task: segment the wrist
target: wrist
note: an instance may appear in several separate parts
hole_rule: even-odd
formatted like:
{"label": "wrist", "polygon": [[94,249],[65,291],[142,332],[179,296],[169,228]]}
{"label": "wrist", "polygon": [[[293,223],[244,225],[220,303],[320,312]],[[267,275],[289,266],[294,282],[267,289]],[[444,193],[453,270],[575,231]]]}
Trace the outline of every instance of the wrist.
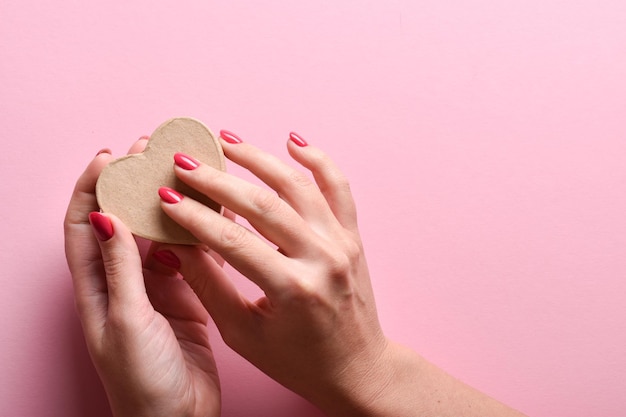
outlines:
{"label": "wrist", "polygon": [[524,415],[458,380],[426,360],[414,351],[395,343],[387,341],[385,349],[371,365],[366,373],[362,373],[359,378],[350,385],[351,389],[339,391],[341,395],[323,409],[330,417],[408,417],[430,415],[462,415],[474,417],[523,417]]}
{"label": "wrist", "polygon": [[402,416],[402,404],[406,402],[406,387],[414,385],[416,379],[420,373],[422,358],[414,352],[400,345],[385,339],[381,350],[364,359],[354,360],[338,378],[334,381],[331,394],[319,401],[314,401],[327,415],[335,417],[387,417],[391,415]]}

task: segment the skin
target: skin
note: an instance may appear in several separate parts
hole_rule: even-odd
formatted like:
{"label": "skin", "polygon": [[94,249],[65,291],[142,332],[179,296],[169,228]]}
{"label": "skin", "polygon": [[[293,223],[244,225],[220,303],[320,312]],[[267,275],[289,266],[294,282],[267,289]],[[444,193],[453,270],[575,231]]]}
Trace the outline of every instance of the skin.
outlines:
{"label": "skin", "polygon": [[[153,263],[151,267],[142,267],[140,256],[133,236],[117,218],[111,216],[114,234],[110,240],[103,242],[96,239],[88,220],[89,213],[98,209],[95,194],[95,183],[103,167],[114,158],[104,151],[91,162],[77,182],[65,219],[66,254],[73,281],[76,305],[91,358],[104,385],[113,414],[117,417],[134,416],[218,416],[220,412],[220,396],[219,381],[207,335],[208,314],[187,284],[178,278],[176,272]],[[140,151],[145,145],[145,140],[141,140],[130,151]]]}
{"label": "skin", "polygon": [[[185,196],[179,203],[162,203],[163,210],[221,257],[211,255],[200,248],[166,245],[158,248],[175,255],[180,261],[179,272],[185,280],[176,280],[173,269],[142,269],[148,296],[144,292],[141,265],[131,235],[120,221],[110,216],[116,234],[109,241],[99,242],[88,232],[87,213],[96,209],[92,190],[99,171],[111,158],[99,155],[82,176],[67,214],[71,221],[66,226],[68,260],[74,279],[78,309],[92,357],[107,390],[115,415],[218,415],[219,386],[206,335],[206,308],[229,346],[275,380],[314,403],[329,416],[517,416],[521,414],[449,376],[416,353],[385,338],[379,323],[366,261],[358,230],[355,205],[346,178],[325,154],[313,146],[298,146],[290,140],[287,145],[290,156],[312,174],[313,180],[278,159],[246,143],[233,144],[222,141],[226,158],[248,169],[268,186],[260,187],[202,164],[194,169],[173,168],[180,179],[247,220],[256,233]],[[263,290],[264,296],[254,301],[244,298],[221,267],[222,258]],[[151,353],[151,346],[167,346],[168,355],[162,369],[155,365],[163,348]],[[172,293],[162,282],[180,289],[181,295],[170,300],[149,295]],[[182,406],[189,414],[171,411]],[[179,329],[179,318],[187,325]]]}

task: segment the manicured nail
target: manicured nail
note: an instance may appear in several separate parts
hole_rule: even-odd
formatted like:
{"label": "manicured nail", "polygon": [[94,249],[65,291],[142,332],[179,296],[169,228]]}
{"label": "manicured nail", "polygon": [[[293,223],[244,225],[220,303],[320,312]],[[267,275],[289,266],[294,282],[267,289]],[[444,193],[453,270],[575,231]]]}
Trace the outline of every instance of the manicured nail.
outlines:
{"label": "manicured nail", "polygon": [[96,156],[97,156],[104,153],[111,154],[112,154],[112,151],[111,150],[107,148],[105,148],[101,149],[101,150],[97,152]]}
{"label": "manicured nail", "polygon": [[225,130],[221,130],[220,133],[220,137],[226,141],[227,143],[234,144],[238,144],[243,142],[243,140],[233,133],[229,131]]}
{"label": "manicured nail", "polygon": [[185,170],[193,170],[197,168],[200,164],[197,160],[191,157],[181,153],[176,153],[174,156],[174,160],[176,165]]}
{"label": "manicured nail", "polygon": [[175,204],[181,202],[183,198],[182,194],[181,194],[174,190],[168,187],[161,187],[158,191],[160,198],[165,202],[169,204]]}
{"label": "manicured nail", "polygon": [[181,267],[181,263],[179,259],[172,251],[168,250],[160,250],[153,253],[153,258],[159,262],[166,266],[174,269],[178,269]]}
{"label": "manicured nail", "polygon": [[109,218],[103,214],[99,212],[90,212],[89,217],[90,224],[91,224],[97,238],[101,241],[106,241],[112,238],[114,233],[113,227],[111,222]]}
{"label": "manicured nail", "polygon": [[289,139],[294,143],[300,147],[304,147],[308,145],[308,144],[301,136],[294,132],[291,132],[289,136]]}

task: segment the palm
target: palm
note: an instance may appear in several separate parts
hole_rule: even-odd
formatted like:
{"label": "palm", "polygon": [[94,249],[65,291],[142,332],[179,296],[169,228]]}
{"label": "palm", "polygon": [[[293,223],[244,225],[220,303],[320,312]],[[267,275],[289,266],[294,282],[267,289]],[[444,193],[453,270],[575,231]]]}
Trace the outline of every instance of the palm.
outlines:
{"label": "palm", "polygon": [[158,272],[144,268],[146,288],[150,303],[146,303],[144,313],[137,321],[138,327],[133,342],[129,344],[135,351],[131,356],[135,366],[133,385],[145,393],[149,392],[155,401],[170,405],[174,404],[181,410],[171,410],[172,415],[184,410],[196,413],[210,409],[216,410],[212,415],[219,415],[220,393],[217,371],[207,333],[208,314],[187,283],[170,273]]}
{"label": "palm", "polygon": [[[102,361],[96,361],[96,366],[102,375],[115,415],[138,415],[136,410],[152,410],[151,415],[219,416],[220,412],[220,385],[215,364],[207,333],[208,314],[186,282],[176,277],[174,273],[165,273],[144,269],[147,296],[132,307],[134,319],[121,325],[110,314],[104,324],[99,351],[106,354]],[[109,358],[107,352],[120,352]]]}

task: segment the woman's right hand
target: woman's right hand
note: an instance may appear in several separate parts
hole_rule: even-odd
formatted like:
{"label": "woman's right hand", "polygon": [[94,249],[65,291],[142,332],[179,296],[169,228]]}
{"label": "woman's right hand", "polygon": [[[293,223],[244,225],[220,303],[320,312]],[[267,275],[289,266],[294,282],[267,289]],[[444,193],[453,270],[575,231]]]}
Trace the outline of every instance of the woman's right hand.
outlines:
{"label": "woman's right hand", "polygon": [[191,156],[178,154],[175,159],[175,171],[178,178],[247,220],[261,236],[171,189],[161,189],[162,207],[165,212],[262,289],[265,295],[252,303],[243,296],[215,260],[198,248],[168,247],[181,261],[181,273],[198,295],[216,323],[226,343],[268,375],[311,401],[329,414],[337,416],[407,416],[436,415],[496,416],[513,415],[511,410],[452,378],[411,351],[388,341],[383,334],[378,319],[367,265],[357,225],[355,204],[346,178],[327,156],[293,133],[288,142],[289,155],[313,174],[314,180],[272,156],[223,131],[222,144],[226,157],[250,171],[272,189],[265,189],[200,163]]}
{"label": "woman's right hand", "polygon": [[272,188],[273,192],[197,162],[189,155],[177,155],[176,175],[183,181],[247,220],[265,238],[277,246],[279,251],[247,229],[187,197],[182,198],[171,190],[162,190],[164,211],[262,289],[266,295],[254,303],[244,298],[216,262],[201,250],[175,246],[167,247],[180,258],[182,274],[196,292],[215,321],[226,343],[271,377],[330,412],[340,404],[347,406],[336,415],[347,415],[352,408],[368,408],[367,402],[376,398],[393,376],[380,366],[388,350],[388,343],[379,325],[367,267],[357,227],[355,209],[346,178],[320,150],[307,146],[298,146],[294,140],[289,140],[288,149],[293,158],[312,172],[316,182],[276,158],[246,143],[230,143],[223,140],[224,152],[229,159],[248,169]]}

